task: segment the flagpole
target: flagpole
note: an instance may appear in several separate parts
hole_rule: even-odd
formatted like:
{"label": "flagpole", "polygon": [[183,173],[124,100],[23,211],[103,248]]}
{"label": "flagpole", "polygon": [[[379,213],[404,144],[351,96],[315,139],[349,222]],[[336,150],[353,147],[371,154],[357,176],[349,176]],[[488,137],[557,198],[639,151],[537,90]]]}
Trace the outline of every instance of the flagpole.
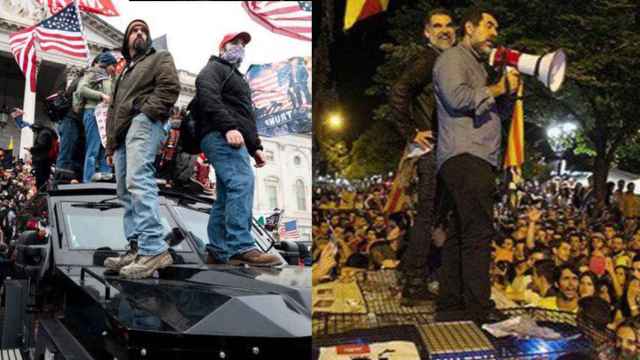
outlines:
{"label": "flagpole", "polygon": [[[35,124],[36,100],[36,92],[30,90],[30,81],[28,76],[26,76],[25,81],[23,108],[23,121],[24,121],[30,124]],[[33,140],[33,133],[31,127],[23,127],[21,130],[19,158],[24,160],[29,152],[25,148],[32,148]],[[37,81],[38,71],[36,70],[35,76]],[[38,67],[38,61],[33,65]]]}

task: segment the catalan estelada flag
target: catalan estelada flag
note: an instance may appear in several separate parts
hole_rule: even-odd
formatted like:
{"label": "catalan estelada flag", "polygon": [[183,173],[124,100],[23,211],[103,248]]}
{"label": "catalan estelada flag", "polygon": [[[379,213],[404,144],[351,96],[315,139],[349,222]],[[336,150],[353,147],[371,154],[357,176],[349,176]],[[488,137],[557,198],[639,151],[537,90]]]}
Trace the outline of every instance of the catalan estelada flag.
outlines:
{"label": "catalan estelada flag", "polygon": [[514,105],[514,109],[509,133],[507,149],[505,155],[504,168],[514,167],[516,168],[520,168],[524,162],[524,119],[523,102],[522,98],[523,94],[523,85],[521,81],[518,91],[517,99]]}
{"label": "catalan estelada flag", "polygon": [[386,10],[390,0],[347,0],[344,22],[344,29],[345,31],[352,27],[356,22]]}
{"label": "catalan estelada flag", "polygon": [[415,178],[417,174],[417,163],[418,157],[409,157],[409,147],[407,146],[400,160],[387,201],[383,209],[383,214],[391,214],[402,211],[404,207],[410,200],[408,189],[413,178]]}

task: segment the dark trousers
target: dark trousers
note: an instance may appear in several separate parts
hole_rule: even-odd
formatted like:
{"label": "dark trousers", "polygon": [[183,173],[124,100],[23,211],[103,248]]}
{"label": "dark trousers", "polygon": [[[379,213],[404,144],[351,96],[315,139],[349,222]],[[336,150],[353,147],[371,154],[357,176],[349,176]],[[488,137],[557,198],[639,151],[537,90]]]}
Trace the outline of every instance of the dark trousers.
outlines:
{"label": "dark trousers", "polygon": [[51,173],[51,168],[52,162],[49,160],[33,160],[32,163],[34,169],[36,184],[38,191],[42,191],[47,190],[42,188],[44,184],[48,181]]}
{"label": "dark trousers", "polygon": [[401,263],[401,270],[405,277],[406,282],[405,284],[404,295],[411,296],[413,292],[418,292],[418,288],[423,288],[426,284],[426,278],[428,274],[428,263],[432,241],[432,234],[435,217],[434,208],[436,193],[436,185],[437,181],[436,172],[436,163],[435,150],[418,159],[417,164],[418,185],[417,183],[418,200],[416,208],[417,212],[413,225],[409,231],[408,243],[403,255]]}
{"label": "dark trousers", "polygon": [[441,167],[439,175],[443,184],[445,200],[452,205],[454,213],[449,228],[448,238],[444,245],[438,302],[437,300],[438,311],[463,311],[480,318],[493,307],[490,297],[490,281],[489,277],[490,259],[490,246],[495,233],[493,222],[493,198],[495,191],[495,173],[493,167],[486,161],[469,154],[462,154],[447,160]]}

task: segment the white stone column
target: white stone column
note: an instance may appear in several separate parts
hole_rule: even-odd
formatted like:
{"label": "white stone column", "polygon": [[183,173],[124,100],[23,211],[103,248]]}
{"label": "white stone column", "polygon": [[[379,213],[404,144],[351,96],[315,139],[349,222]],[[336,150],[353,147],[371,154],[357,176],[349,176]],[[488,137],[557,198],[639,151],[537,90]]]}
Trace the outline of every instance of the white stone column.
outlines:
{"label": "white stone column", "polygon": [[[24,113],[23,117],[23,121],[33,124],[35,119],[36,105],[36,92],[31,92],[30,88],[29,79],[26,77],[25,82],[23,109]],[[33,133],[31,128],[26,127],[21,130],[20,148],[19,151],[19,157],[25,160],[29,152],[24,148],[33,146]]]}

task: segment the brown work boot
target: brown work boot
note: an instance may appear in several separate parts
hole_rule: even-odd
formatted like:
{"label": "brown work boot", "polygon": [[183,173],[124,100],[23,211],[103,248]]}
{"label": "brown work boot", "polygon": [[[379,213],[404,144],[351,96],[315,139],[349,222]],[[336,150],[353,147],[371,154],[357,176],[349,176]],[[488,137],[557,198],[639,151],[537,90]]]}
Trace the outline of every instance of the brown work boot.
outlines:
{"label": "brown work boot", "polygon": [[220,261],[213,256],[213,255],[209,253],[207,256],[207,264],[210,265],[221,265],[225,264],[224,262]]}
{"label": "brown work boot", "polygon": [[157,255],[149,256],[144,256],[140,255],[130,264],[122,268],[119,273],[123,277],[129,279],[139,279],[151,277],[155,270],[164,268],[172,264],[173,260],[169,251],[166,251]]}
{"label": "brown work boot", "polygon": [[108,271],[117,273],[124,267],[134,262],[137,255],[138,250],[138,246],[136,241],[131,241],[126,252],[122,255],[117,257],[112,257],[106,258],[104,262],[104,266]]}
{"label": "brown work boot", "polygon": [[274,266],[281,265],[282,263],[279,257],[275,255],[262,252],[256,249],[254,249],[244,253],[235,255],[230,258],[229,264],[236,265],[246,264],[248,265],[269,267]]}

